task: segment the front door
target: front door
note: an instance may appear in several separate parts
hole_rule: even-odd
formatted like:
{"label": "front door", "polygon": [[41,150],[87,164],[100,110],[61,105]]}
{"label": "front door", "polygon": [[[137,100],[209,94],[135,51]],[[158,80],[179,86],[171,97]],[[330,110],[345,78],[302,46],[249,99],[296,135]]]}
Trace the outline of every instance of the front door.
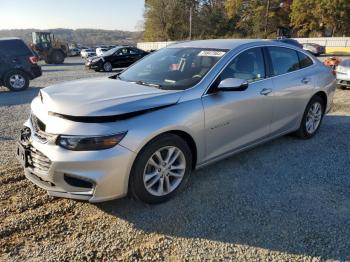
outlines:
{"label": "front door", "polygon": [[247,80],[249,84],[247,89],[242,91],[218,91],[204,95],[202,99],[205,115],[205,126],[207,150],[207,160],[214,158],[234,150],[237,150],[259,141],[269,135],[272,115],[272,81],[265,78],[265,64],[261,48],[254,48],[243,52],[236,57],[224,70],[219,76],[220,81],[229,78],[238,78]]}
{"label": "front door", "polygon": [[129,56],[129,51],[126,47],[122,47],[124,48],[121,48],[115,52],[112,58],[112,60],[111,62],[114,68],[118,68],[127,67],[129,64],[130,57]]}

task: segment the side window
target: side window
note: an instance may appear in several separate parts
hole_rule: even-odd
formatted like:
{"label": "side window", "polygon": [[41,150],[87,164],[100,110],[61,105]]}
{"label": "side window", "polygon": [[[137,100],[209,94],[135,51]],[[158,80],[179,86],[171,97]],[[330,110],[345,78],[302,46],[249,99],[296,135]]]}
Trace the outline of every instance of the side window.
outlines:
{"label": "side window", "polygon": [[129,50],[126,48],[122,48],[117,51],[117,55],[124,55],[129,54]]}
{"label": "side window", "polygon": [[268,47],[268,51],[270,55],[272,62],[272,75],[275,76],[283,74],[294,71],[300,69],[299,64],[299,59],[296,51],[292,49],[280,47]]}
{"label": "side window", "polygon": [[312,59],[310,58],[306,55],[300,52],[298,52],[300,67],[301,68],[305,68],[312,65],[313,63]]}
{"label": "side window", "polygon": [[246,80],[249,82],[253,82],[263,78],[265,78],[265,71],[264,60],[261,48],[253,48],[239,54],[224,70],[221,74],[221,81],[228,78],[237,78]]}
{"label": "side window", "polygon": [[140,50],[139,50],[135,48],[130,48],[130,54],[132,54],[132,55],[141,53]]}

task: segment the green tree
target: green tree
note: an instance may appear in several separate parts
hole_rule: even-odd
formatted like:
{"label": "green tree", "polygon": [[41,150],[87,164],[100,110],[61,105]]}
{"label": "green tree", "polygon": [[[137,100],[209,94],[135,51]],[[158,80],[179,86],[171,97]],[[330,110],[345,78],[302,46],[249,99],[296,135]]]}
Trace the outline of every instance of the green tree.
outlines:
{"label": "green tree", "polygon": [[239,11],[242,6],[242,1],[244,0],[226,0],[225,3],[225,7],[227,16],[232,19],[233,18],[237,15]]}
{"label": "green tree", "polygon": [[350,0],[294,0],[291,7],[291,24],[297,31],[298,36],[319,36],[324,35],[328,30],[332,36],[347,34],[350,30]]}
{"label": "green tree", "polygon": [[224,1],[220,0],[208,0],[206,1],[201,1],[198,11],[199,11],[199,17],[195,25],[198,38],[215,38],[224,37],[227,33],[229,31],[228,22],[229,21],[226,15],[225,6]]}
{"label": "green tree", "polygon": [[321,26],[326,28],[330,30],[332,36],[340,35],[340,36],[344,34],[349,33],[350,29],[350,0],[321,0],[318,9],[320,17],[319,20],[321,22]]}
{"label": "green tree", "polygon": [[144,15],[145,21],[145,28],[144,39],[147,41],[161,41],[180,40],[185,39],[189,37],[189,13],[190,7],[196,7],[196,1],[192,0],[145,0],[145,11]]}
{"label": "green tree", "polygon": [[239,17],[236,27],[243,36],[247,37],[258,38],[269,37],[271,38],[276,37],[278,27],[282,26],[287,28],[289,24],[289,9],[281,8],[281,0],[270,0],[268,3],[268,0],[247,0],[242,2],[240,8],[237,13]]}

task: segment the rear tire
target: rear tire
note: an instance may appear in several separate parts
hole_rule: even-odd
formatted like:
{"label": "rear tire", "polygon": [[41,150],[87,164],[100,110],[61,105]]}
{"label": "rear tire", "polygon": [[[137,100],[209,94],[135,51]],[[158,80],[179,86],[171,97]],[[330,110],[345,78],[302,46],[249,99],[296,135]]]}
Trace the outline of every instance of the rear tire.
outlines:
{"label": "rear tire", "polygon": [[172,134],[166,134],[158,137],[153,140],[142,149],[135,160],[130,176],[129,185],[129,190],[133,197],[146,203],[153,204],[164,202],[170,199],[173,195],[184,187],[190,175],[192,167],[192,154],[188,145],[183,139],[176,135]]}
{"label": "rear tire", "polygon": [[343,85],[342,85],[338,87],[342,90],[346,90],[347,88],[347,86]]}
{"label": "rear tire", "polygon": [[295,133],[296,136],[302,139],[307,139],[311,138],[316,134],[320,127],[322,122],[325,110],[325,103],[323,99],[319,96],[315,95],[317,96],[312,97],[305,109],[301,123],[299,128]]}
{"label": "rear tire", "polygon": [[29,79],[28,75],[24,72],[19,70],[15,70],[8,72],[5,76],[4,81],[5,85],[9,90],[14,91],[22,91],[28,88],[29,86]]}
{"label": "rear tire", "polygon": [[65,57],[63,52],[59,50],[54,50],[56,51],[53,51],[50,55],[49,61],[51,61],[51,63],[56,64],[62,64],[64,61]]}

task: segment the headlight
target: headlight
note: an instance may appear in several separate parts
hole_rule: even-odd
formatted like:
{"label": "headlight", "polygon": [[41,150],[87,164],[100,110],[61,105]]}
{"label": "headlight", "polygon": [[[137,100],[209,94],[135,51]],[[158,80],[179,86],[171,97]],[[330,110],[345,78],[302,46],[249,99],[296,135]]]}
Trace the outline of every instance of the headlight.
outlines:
{"label": "headlight", "polygon": [[123,132],[118,134],[106,136],[86,137],[88,136],[70,136],[62,135],[57,138],[56,144],[66,149],[76,151],[88,151],[108,149],[115,146],[123,139],[127,132]]}

